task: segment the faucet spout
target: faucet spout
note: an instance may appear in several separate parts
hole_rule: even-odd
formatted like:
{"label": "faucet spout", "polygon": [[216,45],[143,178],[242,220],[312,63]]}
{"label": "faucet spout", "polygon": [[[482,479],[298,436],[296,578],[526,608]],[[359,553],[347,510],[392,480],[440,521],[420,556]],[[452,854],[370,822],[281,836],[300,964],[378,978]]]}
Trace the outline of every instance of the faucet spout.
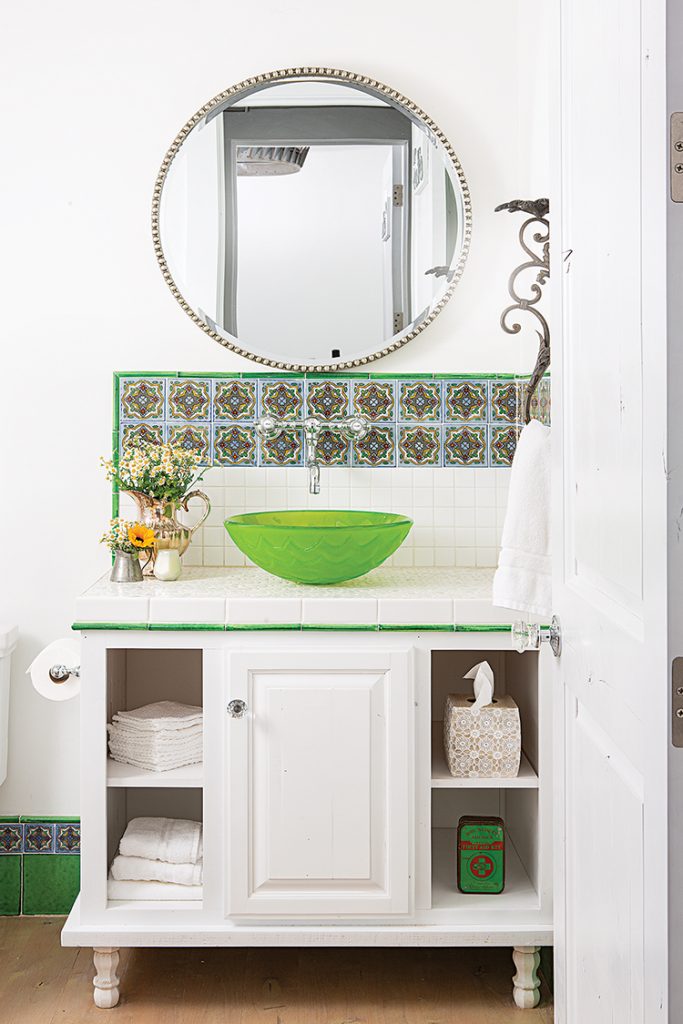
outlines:
{"label": "faucet spout", "polygon": [[308,467],[309,471],[309,493],[317,496],[320,492],[320,466],[316,463],[309,463]]}
{"label": "faucet spout", "polygon": [[350,442],[363,440],[367,435],[371,426],[364,417],[356,415],[341,419],[333,419],[322,421],[314,417],[309,417],[303,420],[285,420],[264,414],[258,421],[256,429],[261,437],[270,438],[285,430],[295,428],[303,428],[305,447],[305,463],[309,477],[309,492],[317,496],[320,492],[320,466],[318,458],[318,445],[321,433],[325,431],[338,430]]}
{"label": "faucet spout", "polygon": [[316,419],[311,417],[304,421],[304,435],[306,447],[306,465],[308,469],[309,477],[309,493],[316,495],[320,493],[320,468],[318,460],[318,456],[317,447],[321,429],[321,423]]}

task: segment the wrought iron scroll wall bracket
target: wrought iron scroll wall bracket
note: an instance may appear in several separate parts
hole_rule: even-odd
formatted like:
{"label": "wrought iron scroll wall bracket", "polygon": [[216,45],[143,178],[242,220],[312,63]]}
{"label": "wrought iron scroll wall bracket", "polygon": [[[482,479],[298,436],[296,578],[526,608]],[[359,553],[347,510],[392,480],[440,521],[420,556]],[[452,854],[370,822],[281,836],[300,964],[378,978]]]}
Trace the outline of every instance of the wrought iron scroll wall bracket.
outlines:
{"label": "wrought iron scroll wall bracket", "polygon": [[[527,216],[519,231],[519,243],[524,253],[528,258],[513,271],[508,282],[508,292],[513,301],[501,314],[500,325],[507,334],[517,334],[523,329],[518,320],[513,319],[513,314],[517,311],[529,312],[535,318],[539,340],[539,348],[537,360],[526,387],[523,412],[524,422],[528,423],[531,417],[531,404],[538,385],[550,364],[550,335],[548,322],[537,307],[542,295],[542,287],[547,281],[550,273],[549,256],[549,201],[546,197],[533,200],[512,200],[496,207],[494,211],[524,212]],[[537,275],[528,287],[528,295],[519,294],[518,279],[521,275],[537,269]]]}

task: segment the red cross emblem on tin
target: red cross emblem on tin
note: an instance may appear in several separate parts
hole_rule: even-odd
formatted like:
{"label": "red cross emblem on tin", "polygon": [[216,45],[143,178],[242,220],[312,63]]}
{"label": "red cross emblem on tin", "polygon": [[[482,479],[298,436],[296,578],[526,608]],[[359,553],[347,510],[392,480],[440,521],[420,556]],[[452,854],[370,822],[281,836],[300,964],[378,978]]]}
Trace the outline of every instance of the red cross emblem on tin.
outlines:
{"label": "red cross emblem on tin", "polygon": [[484,854],[480,854],[473,858],[470,863],[470,871],[477,879],[484,879],[490,876],[494,870],[494,864],[491,858]]}

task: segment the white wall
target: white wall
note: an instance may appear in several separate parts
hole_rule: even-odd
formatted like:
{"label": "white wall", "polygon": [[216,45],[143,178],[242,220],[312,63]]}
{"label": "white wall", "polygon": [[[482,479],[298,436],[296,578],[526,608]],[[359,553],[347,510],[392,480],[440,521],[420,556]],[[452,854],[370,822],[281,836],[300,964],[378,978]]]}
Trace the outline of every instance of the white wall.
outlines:
{"label": "white wall", "polygon": [[205,100],[229,85],[260,71],[309,63],[359,70],[390,84],[422,106],[450,137],[469,177],[474,205],[472,256],[454,300],[434,324],[404,350],[372,368],[390,371],[480,371],[528,368],[535,345],[504,336],[497,325],[509,271],[519,258],[515,240],[519,217],[492,213],[493,206],[512,197],[547,194],[542,128],[546,88],[538,40],[544,0],[436,0],[427,10],[403,0],[348,0],[336,6],[309,0],[238,5],[209,0],[122,0],[110,5],[74,0],[6,6],[3,17],[2,160],[0,274],[2,285],[2,396],[0,416],[2,578],[0,618],[18,621],[22,634],[13,669],[9,776],[0,793],[0,813],[70,813],[78,811],[77,702],[54,704],[38,699],[23,673],[32,656],[49,641],[69,631],[74,596],[107,567],[107,555],[96,543],[109,513],[109,493],[97,461],[110,448],[112,370],[121,369],[248,370],[253,367],[206,338],[181,311],[162,280],[153,255],[149,229],[152,185],[164,152],[181,125]]}

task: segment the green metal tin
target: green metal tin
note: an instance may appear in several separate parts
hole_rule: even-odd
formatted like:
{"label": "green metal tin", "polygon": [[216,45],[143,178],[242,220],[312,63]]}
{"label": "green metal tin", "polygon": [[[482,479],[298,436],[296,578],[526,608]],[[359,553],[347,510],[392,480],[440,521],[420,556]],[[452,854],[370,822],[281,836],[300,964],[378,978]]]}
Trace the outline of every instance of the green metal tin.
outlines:
{"label": "green metal tin", "polygon": [[460,892],[468,894],[498,894],[503,892],[505,881],[505,836],[503,819],[496,817],[484,817],[466,816],[460,818],[457,833],[457,885]]}

